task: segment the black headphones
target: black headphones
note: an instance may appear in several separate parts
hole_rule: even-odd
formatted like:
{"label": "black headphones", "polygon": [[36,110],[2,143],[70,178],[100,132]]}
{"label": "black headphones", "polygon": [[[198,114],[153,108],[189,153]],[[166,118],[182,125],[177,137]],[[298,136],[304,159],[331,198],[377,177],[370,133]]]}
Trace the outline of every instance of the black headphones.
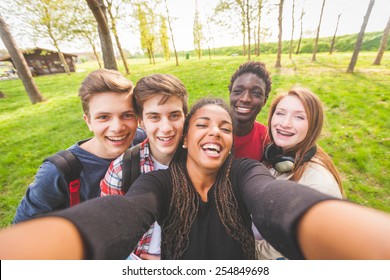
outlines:
{"label": "black headphones", "polygon": [[[283,156],[283,152],[281,147],[278,146],[273,143],[267,145],[264,151],[264,159],[272,164],[274,168],[278,171],[283,173],[288,172],[289,172],[294,168],[295,158],[296,157],[288,156]],[[302,162],[302,163],[310,161],[312,157],[316,154],[317,150],[316,145],[314,145],[314,146],[310,148],[304,156]]]}

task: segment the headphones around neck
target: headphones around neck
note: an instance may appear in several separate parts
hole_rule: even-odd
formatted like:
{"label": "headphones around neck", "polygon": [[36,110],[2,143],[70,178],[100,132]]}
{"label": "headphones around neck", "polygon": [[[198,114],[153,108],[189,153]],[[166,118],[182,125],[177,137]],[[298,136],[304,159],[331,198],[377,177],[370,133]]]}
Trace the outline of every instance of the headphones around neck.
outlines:
{"label": "headphones around neck", "polygon": [[[285,156],[284,157],[282,148],[278,146],[273,143],[271,143],[266,146],[264,153],[264,159],[272,164],[274,168],[278,171],[284,173],[289,172],[294,169],[295,163],[295,157],[289,156]],[[309,149],[303,157],[302,162],[302,163],[310,161],[316,153],[317,149],[315,145]]]}

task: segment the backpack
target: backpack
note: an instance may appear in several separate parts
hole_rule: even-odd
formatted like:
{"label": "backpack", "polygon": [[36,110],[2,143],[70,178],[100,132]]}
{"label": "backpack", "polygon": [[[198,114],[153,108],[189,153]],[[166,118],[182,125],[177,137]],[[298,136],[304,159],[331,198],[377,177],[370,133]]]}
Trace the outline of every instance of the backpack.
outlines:
{"label": "backpack", "polygon": [[[80,203],[80,187],[82,187],[80,183],[80,177],[82,166],[80,162],[77,158],[71,151],[67,150],[62,150],[44,159],[44,162],[48,161],[55,165],[62,175],[68,188],[69,196],[69,201],[70,207]],[[128,149],[127,149],[123,157],[122,178],[122,186],[124,186],[124,191],[127,192],[132,183],[137,179],[140,174],[139,162],[140,162],[139,152],[141,144],[140,143]]]}

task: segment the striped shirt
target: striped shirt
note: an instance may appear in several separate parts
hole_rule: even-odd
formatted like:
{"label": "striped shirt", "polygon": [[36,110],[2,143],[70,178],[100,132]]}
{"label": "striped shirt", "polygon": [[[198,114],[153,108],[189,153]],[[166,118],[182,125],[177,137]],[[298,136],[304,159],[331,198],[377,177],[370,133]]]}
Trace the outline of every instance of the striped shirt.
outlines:
{"label": "striped shirt", "polygon": [[[100,184],[101,192],[101,196],[116,195],[125,195],[125,190],[122,185],[122,176],[123,158],[124,154],[123,154],[113,161],[111,163],[106,173],[105,177],[101,180]],[[154,163],[150,151],[149,143],[148,138],[142,142],[139,153],[140,159],[140,173],[142,174],[150,172],[154,170]],[[150,228],[143,236],[139,242],[133,252],[139,257],[142,253],[148,253],[153,232],[156,222]]]}

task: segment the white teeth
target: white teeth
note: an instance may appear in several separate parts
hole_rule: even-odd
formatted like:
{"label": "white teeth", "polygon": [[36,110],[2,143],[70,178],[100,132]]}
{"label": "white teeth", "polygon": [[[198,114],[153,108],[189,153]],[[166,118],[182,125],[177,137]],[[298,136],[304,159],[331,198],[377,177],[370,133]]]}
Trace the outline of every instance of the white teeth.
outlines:
{"label": "white teeth", "polygon": [[215,144],[213,144],[209,143],[204,145],[203,144],[202,149],[207,150],[218,153],[221,151],[221,147],[219,145]]}
{"label": "white teeth", "polygon": [[278,133],[284,136],[292,136],[295,134],[291,133],[285,131],[277,130]]}
{"label": "white teeth", "polygon": [[172,139],[174,138],[172,137],[156,137],[161,141],[166,142],[171,140]]}
{"label": "white teeth", "polygon": [[251,109],[249,108],[240,107],[236,107],[236,111],[243,112],[243,113],[247,113],[251,111]]}
{"label": "white teeth", "polygon": [[122,136],[120,137],[107,137],[109,140],[114,141],[120,141],[126,138],[126,136]]}

